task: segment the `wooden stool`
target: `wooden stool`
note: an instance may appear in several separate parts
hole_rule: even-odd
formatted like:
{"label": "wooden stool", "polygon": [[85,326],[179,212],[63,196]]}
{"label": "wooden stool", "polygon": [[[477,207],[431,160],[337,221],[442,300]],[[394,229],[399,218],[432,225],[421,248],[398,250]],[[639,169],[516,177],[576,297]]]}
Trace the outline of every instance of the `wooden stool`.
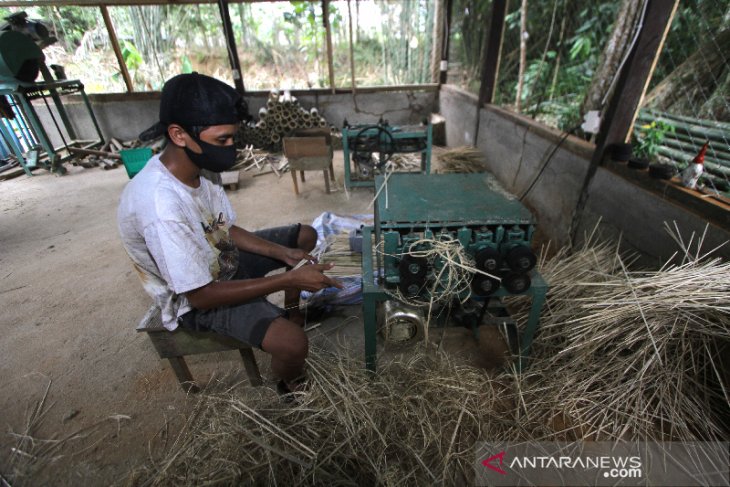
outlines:
{"label": "wooden stool", "polygon": [[153,344],[160,358],[168,359],[185,393],[197,393],[200,389],[195,382],[183,356],[205,353],[210,353],[231,350],[238,350],[242,358],[250,384],[254,386],[260,386],[262,381],[253,351],[250,346],[231,338],[212,332],[197,332],[185,329],[179,328],[172,332],[163,327],[160,309],[153,305],[144,316],[136,328],[137,332],[146,332]]}
{"label": "wooden stool", "polygon": [[296,171],[300,171],[301,181],[305,182],[304,171],[313,170],[323,170],[326,192],[330,194],[330,188],[329,183],[330,179],[334,180],[334,174],[332,166],[332,149],[325,136],[306,136],[304,137],[284,137],[283,142],[284,155],[288,158],[290,173],[291,171],[293,181],[295,194],[298,196],[299,192],[296,175]]}

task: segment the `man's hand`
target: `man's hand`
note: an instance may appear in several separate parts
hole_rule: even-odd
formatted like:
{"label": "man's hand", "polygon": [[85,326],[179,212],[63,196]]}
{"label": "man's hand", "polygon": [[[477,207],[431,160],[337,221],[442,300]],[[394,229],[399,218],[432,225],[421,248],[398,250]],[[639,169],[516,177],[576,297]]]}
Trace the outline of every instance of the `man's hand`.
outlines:
{"label": "man's hand", "polygon": [[292,248],[282,247],[282,250],[278,256],[277,255],[278,260],[285,262],[288,266],[293,267],[297,265],[301,260],[305,259],[313,263],[318,262],[315,258],[303,250],[298,248]]}
{"label": "man's hand", "polygon": [[330,263],[328,264],[317,264],[305,265],[297,269],[288,272],[289,278],[291,282],[291,287],[312,292],[315,292],[328,287],[335,287],[342,289],[343,285],[337,280],[325,275],[324,271],[329,270],[335,265]]}

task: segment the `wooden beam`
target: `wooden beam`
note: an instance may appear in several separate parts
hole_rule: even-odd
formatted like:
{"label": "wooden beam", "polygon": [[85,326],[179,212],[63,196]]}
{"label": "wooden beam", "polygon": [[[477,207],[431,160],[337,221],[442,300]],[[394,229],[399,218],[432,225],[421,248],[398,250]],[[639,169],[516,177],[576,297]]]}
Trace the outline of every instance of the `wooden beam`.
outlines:
{"label": "wooden beam", "polygon": [[330,87],[333,94],[336,89],[333,62],[333,54],[331,30],[329,19],[329,0],[322,0],[323,21],[326,37],[326,53],[329,73]]}
{"label": "wooden beam", "polygon": [[67,150],[72,153],[82,155],[91,155],[121,160],[121,155],[117,153],[90,149],[85,149],[69,146]]}
{"label": "wooden beam", "polygon": [[492,103],[493,101],[498,76],[504,33],[505,18],[508,8],[509,0],[494,0],[492,6],[492,15],[485,55],[483,59],[480,90],[479,92],[478,107],[480,108],[486,103]]}
{"label": "wooden beam", "polygon": [[227,0],[217,0],[223,26],[224,35],[226,43],[228,56],[232,71],[232,75],[236,89],[240,94],[244,94],[245,92],[237,49],[229,12]]}
{"label": "wooden beam", "polygon": [[596,147],[585,177],[571,227],[571,239],[575,241],[578,224],[588,199],[588,189],[598,167],[602,162],[606,148],[615,143],[623,143],[629,140],[631,130],[658,59],[678,5],[679,0],[647,0],[641,20],[640,30],[636,41],[620,71],[617,83],[604,114],[600,129],[596,139]]}
{"label": "wooden beam", "polygon": [[[77,6],[98,7],[103,5],[108,6],[156,5],[202,4],[212,4],[217,2],[217,0],[2,0],[0,4],[3,7],[22,7],[45,6]],[[229,3],[253,3],[276,2],[283,2],[288,0],[229,0]]]}
{"label": "wooden beam", "polygon": [[127,92],[133,92],[134,90],[131,78],[120,48],[114,27],[110,17],[106,6],[101,4],[100,8],[109,37],[126,86]]}

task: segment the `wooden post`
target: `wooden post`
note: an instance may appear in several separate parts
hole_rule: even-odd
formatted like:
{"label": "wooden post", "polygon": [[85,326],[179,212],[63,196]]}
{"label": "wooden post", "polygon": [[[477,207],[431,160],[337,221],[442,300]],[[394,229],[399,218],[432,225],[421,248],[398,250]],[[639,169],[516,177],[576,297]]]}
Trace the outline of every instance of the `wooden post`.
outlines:
{"label": "wooden post", "polygon": [[322,0],[323,20],[326,36],[326,50],[328,66],[330,85],[332,93],[334,94],[336,90],[333,62],[333,54],[331,30],[329,19],[329,0]]}
{"label": "wooden post", "polygon": [[509,0],[494,0],[492,6],[492,14],[486,51],[483,61],[481,77],[481,82],[478,101],[478,108],[480,108],[486,103],[492,103],[493,101],[498,75],[503,39],[505,18],[508,8]]}
{"label": "wooden post", "polygon": [[650,81],[678,5],[679,0],[648,0],[642,18],[642,24],[637,39],[620,72],[616,87],[603,116],[600,129],[596,139],[596,146],[583,184],[571,227],[571,239],[575,241],[578,225],[588,198],[588,189],[598,167],[602,162],[606,148],[612,144],[628,142],[635,119],[640,109],[642,100]]}
{"label": "wooden post", "polygon": [[231,66],[234,83],[236,89],[239,93],[244,94],[245,90],[241,73],[240,62],[237,51],[228,6],[228,0],[218,0],[218,5],[223,25],[224,34],[227,48],[229,61]]}
{"label": "wooden post", "polygon": [[447,81],[447,77],[450,41],[450,32],[452,20],[453,4],[453,0],[446,0],[444,27],[442,31],[441,60],[439,68],[440,72],[439,83],[444,85]]}
{"label": "wooden post", "polygon": [[438,83],[440,78],[440,65],[443,48],[443,44],[444,16],[443,12],[444,8],[444,0],[435,0],[434,5],[434,16],[432,34],[431,70],[431,74],[430,79],[432,83]]}
{"label": "wooden post", "polygon": [[249,381],[252,386],[258,386],[262,385],[262,381],[256,360],[252,349],[247,347],[239,349]]}
{"label": "wooden post", "polygon": [[354,54],[353,31],[353,26],[351,4],[351,0],[347,0],[348,13],[349,25],[349,52],[350,58],[351,80],[351,87],[353,94],[356,94],[356,80],[355,71]]}
{"label": "wooden post", "polygon": [[121,51],[116,34],[107,9],[106,5],[100,5],[101,11],[108,34],[126,86],[128,92],[134,92],[133,84],[123,57]]}

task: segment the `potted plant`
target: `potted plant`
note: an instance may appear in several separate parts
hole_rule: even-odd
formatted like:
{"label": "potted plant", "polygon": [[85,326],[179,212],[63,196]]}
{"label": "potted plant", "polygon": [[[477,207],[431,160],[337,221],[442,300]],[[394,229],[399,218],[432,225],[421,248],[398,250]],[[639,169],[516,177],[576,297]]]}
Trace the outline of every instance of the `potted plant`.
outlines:
{"label": "potted plant", "polygon": [[659,150],[668,133],[674,133],[676,127],[663,121],[652,121],[651,123],[638,127],[634,134],[634,157],[629,161],[628,166],[637,169],[644,169],[649,168],[650,176],[665,179],[669,179],[676,174],[676,168],[672,165],[658,162]]}

